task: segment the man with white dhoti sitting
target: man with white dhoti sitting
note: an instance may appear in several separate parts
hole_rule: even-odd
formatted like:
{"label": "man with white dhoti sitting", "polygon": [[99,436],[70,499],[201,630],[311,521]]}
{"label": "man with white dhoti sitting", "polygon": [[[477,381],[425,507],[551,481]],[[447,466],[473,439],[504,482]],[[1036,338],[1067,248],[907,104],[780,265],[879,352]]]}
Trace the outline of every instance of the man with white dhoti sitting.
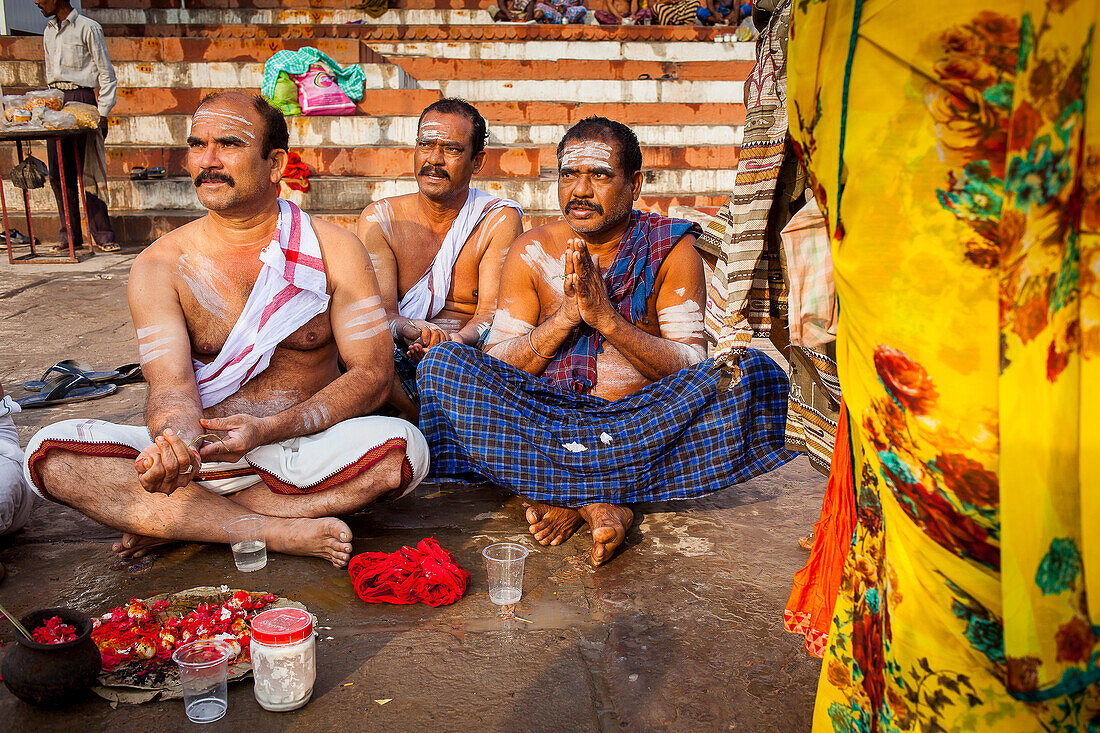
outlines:
{"label": "man with white dhoti sitting", "polygon": [[522,231],[522,210],[516,202],[494,196],[469,185],[473,175],[481,171],[485,160],[486,122],[476,108],[463,100],[447,98],[429,105],[421,114],[413,159],[418,192],[382,199],[364,208],[357,229],[374,266],[395,341],[394,356],[397,377],[390,392],[390,405],[414,422],[420,408],[416,385],[416,365],[428,349],[446,340],[480,347],[488,333],[495,311],[502,264],[512,242]]}
{"label": "man with white dhoti sitting", "polygon": [[158,239],[137,257],[130,273],[129,296],[143,372],[150,386],[144,426],[117,425],[90,419],[64,421],[40,430],[28,444],[24,468],[28,480],[42,497],[69,505],[125,534],[114,549],[122,556],[141,555],[152,546],[170,541],[227,542],[222,524],[247,512],[267,515],[266,538],[270,551],[321,557],[340,567],[348,563],[352,530],[335,516],[352,513],[380,499],[404,495],[422,480],[428,469],[427,443],[417,428],[398,418],[362,417],[384,401],[392,383],[391,336],[375,278],[361,244],[351,232],[308,216],[293,204],[276,197],[287,154],[288,132],[282,114],[261,98],[240,92],[221,92],[204,97],[192,120],[187,161],[200,200],[209,214]]}

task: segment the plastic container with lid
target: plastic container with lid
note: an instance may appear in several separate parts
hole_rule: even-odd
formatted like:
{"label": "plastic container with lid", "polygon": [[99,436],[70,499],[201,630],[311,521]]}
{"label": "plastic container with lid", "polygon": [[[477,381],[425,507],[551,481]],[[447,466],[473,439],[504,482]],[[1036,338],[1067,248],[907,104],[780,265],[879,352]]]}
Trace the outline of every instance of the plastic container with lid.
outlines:
{"label": "plastic container with lid", "polygon": [[311,697],[316,677],[314,620],[311,614],[299,608],[277,608],[261,612],[252,619],[251,656],[255,685],[254,690],[257,701],[266,710],[278,712],[294,710],[306,704]]}

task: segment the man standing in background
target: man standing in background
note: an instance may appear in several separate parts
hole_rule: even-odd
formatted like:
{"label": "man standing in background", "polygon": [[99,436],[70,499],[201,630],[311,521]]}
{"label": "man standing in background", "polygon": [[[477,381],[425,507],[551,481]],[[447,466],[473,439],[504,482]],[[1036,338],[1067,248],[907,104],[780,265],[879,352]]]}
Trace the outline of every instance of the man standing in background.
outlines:
{"label": "man standing in background", "polygon": [[[82,15],[72,7],[69,0],[36,0],[35,4],[48,19],[43,38],[45,62],[45,77],[48,87],[64,91],[65,102],[80,102],[96,106],[101,116],[98,139],[95,132],[89,133],[85,146],[61,144],[66,179],[65,188],[68,200],[68,219],[66,223],[56,145],[48,144],[48,159],[51,183],[56,197],[61,222],[59,236],[61,248],[67,249],[71,233],[74,249],[83,245],[78,204],[77,164],[106,167],[102,144],[107,132],[107,115],[116,102],[116,75],[109,57],[101,24]],[[105,252],[118,251],[104,198],[106,194],[106,173],[104,169],[95,179],[103,184],[98,196],[86,191],[87,214],[90,232],[98,249]]]}

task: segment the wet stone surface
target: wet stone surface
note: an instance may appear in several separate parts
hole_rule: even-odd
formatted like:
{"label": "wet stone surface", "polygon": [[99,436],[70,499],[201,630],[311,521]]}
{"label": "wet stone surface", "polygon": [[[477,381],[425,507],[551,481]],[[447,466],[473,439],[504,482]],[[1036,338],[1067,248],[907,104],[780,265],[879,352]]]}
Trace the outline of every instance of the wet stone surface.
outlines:
{"label": "wet stone surface", "polygon": [[[98,614],[135,596],[221,583],[288,596],[305,604],[318,617],[318,678],[312,701],[298,712],[266,713],[255,702],[249,680],[229,686],[229,713],[207,730],[321,730],[374,728],[434,731],[686,731],[808,731],[819,665],[781,625],[792,576],[808,556],[796,543],[818,517],[825,481],[801,458],[771,474],[696,501],[636,506],[639,518],[619,555],[597,571],[584,562],[592,540],[582,530],[562,546],[542,548],[527,534],[523,501],[494,487],[424,484],[407,498],[350,517],[355,552],[388,551],[433,535],[473,575],[464,599],[449,607],[372,605],[357,599],[346,572],[319,560],[270,554],[267,568],[252,574],[237,573],[228,546],[184,544],[159,549],[149,558],[122,562],[109,549],[119,534],[64,507],[39,501],[27,529],[0,540],[0,560],[8,570],[0,586],[0,604],[23,611],[59,604]],[[20,384],[62,358],[78,358],[103,368],[136,361],[136,347],[126,308],[125,283],[130,257],[99,257],[76,267],[0,267],[0,381],[15,397],[24,394]],[[12,730],[173,730],[190,728],[179,700],[113,708],[89,692],[63,711],[37,711],[0,688],[0,727]],[[16,420],[23,443],[43,424],[78,415],[138,423],[144,406],[145,385],[133,385],[95,402],[21,413]],[[481,549],[495,541],[517,541],[529,547],[523,597],[512,609],[495,606],[489,600]],[[2,626],[0,643],[12,644],[12,629]]]}

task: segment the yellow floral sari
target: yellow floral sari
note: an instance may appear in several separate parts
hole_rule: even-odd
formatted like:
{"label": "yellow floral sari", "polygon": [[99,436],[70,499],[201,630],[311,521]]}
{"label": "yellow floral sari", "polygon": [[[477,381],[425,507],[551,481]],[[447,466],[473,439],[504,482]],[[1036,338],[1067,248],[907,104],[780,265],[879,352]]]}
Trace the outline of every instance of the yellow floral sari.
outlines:
{"label": "yellow floral sari", "polygon": [[957,0],[915,4],[888,0],[796,0],[789,49],[789,119],[831,230],[839,308],[838,365],[851,423],[858,524],[846,564],[819,684],[814,728],[818,731],[978,730],[1100,730],[1100,279],[1100,4],[1095,0]]}

